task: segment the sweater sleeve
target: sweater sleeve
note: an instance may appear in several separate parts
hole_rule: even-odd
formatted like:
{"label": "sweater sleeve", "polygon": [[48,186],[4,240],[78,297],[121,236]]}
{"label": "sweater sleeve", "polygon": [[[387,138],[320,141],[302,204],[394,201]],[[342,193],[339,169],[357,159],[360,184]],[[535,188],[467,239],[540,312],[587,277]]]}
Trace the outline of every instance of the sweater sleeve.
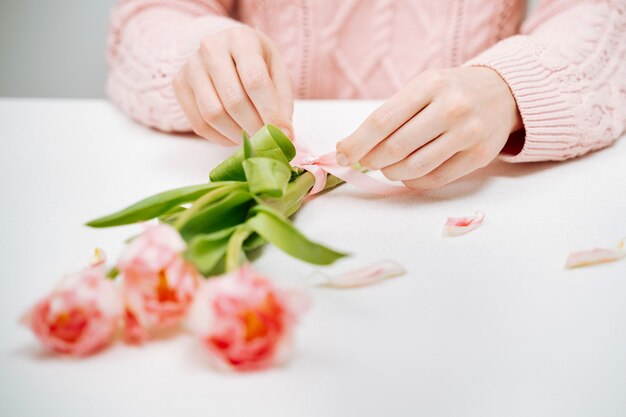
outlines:
{"label": "sweater sleeve", "polygon": [[145,125],[165,131],[191,131],[190,126],[177,101],[172,88],[172,79],[191,55],[198,47],[202,39],[221,30],[240,24],[227,16],[234,0],[118,0],[112,12],[107,54],[108,69],[107,95],[121,110],[137,121]]}
{"label": "sweater sleeve", "polygon": [[514,96],[524,124],[525,136],[517,148],[522,150],[514,155],[502,153],[501,159],[511,162],[519,162],[569,159],[608,146],[617,140],[626,131],[626,0],[542,0],[532,17],[523,25],[521,34],[501,41],[468,62],[465,66],[485,66],[496,70],[507,83]]}

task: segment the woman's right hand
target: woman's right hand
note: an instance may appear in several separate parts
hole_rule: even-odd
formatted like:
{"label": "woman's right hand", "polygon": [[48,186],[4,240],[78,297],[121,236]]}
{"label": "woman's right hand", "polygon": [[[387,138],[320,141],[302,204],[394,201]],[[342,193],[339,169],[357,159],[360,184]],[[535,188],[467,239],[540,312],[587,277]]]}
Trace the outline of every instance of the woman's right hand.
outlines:
{"label": "woman's right hand", "polygon": [[292,117],[293,109],[293,100],[290,77],[287,69],[269,38],[249,27],[241,26],[222,31],[203,40],[199,48],[188,60],[173,80],[174,92],[195,133],[211,141],[225,145],[241,144],[242,130],[252,135],[264,125],[271,123],[282,129],[289,137],[293,137]]}

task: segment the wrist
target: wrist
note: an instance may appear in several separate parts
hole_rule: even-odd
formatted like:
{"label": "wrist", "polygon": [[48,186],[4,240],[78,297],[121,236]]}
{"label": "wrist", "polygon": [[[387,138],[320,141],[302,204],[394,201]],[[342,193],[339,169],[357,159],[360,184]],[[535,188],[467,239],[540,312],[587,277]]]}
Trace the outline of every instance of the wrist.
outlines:
{"label": "wrist", "polygon": [[523,121],[520,114],[515,97],[507,82],[505,80],[496,70],[486,67],[482,67],[484,68],[492,73],[502,95],[502,102],[505,107],[505,114],[507,115],[509,132],[511,134],[520,130],[523,128]]}

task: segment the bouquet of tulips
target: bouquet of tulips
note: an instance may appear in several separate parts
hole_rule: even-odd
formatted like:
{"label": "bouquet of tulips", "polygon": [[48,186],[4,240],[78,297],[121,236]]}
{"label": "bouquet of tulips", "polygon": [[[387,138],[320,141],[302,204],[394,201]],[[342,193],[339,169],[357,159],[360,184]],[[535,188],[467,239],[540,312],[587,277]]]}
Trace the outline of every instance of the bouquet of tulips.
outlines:
{"label": "bouquet of tulips", "polygon": [[[268,124],[251,138],[244,134],[243,147],[210,172],[210,182],[167,191],[142,200],[118,212],[89,222],[88,226],[100,228],[157,220],[144,225],[144,232],[130,240],[115,266],[107,270],[104,252],[98,250],[89,266],[65,277],[53,292],[41,300],[24,315],[22,320],[47,348],[60,353],[81,356],[100,350],[113,340],[118,329],[123,326],[125,339],[132,343],[142,343],[155,334],[177,326],[183,322],[205,347],[216,366],[239,370],[259,369],[273,364],[285,356],[296,320],[308,303],[302,293],[277,288],[271,281],[255,272],[248,264],[262,245],[269,242],[293,257],[318,265],[330,264],[346,255],[308,239],[293,226],[289,219],[299,208],[315,183],[314,175],[290,164],[296,153],[295,145],[277,128]],[[342,182],[337,177],[329,176],[324,189],[329,189]]]}
{"label": "bouquet of tulips", "polygon": [[[205,276],[212,276],[235,270],[247,260],[251,253],[268,241],[291,256],[313,264],[324,265],[330,264],[345,255],[308,239],[294,227],[288,218],[298,210],[316,181],[312,174],[300,168],[293,168],[290,163],[297,151],[290,140],[275,126],[267,125],[250,138],[244,133],[243,147],[210,172],[210,182],[167,191],[144,199],[118,212],[86,223],[92,227],[110,227],[157,219],[162,223],[174,226],[188,245],[184,256]],[[342,181],[330,175],[324,189],[333,188]]]}

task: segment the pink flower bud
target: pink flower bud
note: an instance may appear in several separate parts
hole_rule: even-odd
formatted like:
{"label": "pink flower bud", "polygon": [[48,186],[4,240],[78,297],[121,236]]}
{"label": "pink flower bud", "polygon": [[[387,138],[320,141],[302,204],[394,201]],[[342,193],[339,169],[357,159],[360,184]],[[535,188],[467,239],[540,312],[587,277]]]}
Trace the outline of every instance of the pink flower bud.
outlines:
{"label": "pink flower bud", "polygon": [[58,353],[80,356],[88,355],[108,345],[113,338],[123,312],[123,304],[121,296],[117,288],[105,275],[103,257],[91,266],[73,274],[66,276],[52,293],[40,301],[22,317],[22,322],[29,327],[44,346]]}
{"label": "pink flower bud", "polygon": [[155,226],[148,226],[144,233],[132,241],[122,255],[118,263],[118,268],[124,277],[124,292],[126,307],[125,318],[126,324],[125,337],[128,342],[141,343],[146,340],[151,332],[170,327],[180,322],[193,299],[201,277],[195,267],[184,259],[180,253],[187,247],[175,228],[162,224]]}
{"label": "pink flower bud", "polygon": [[263,369],[283,361],[290,351],[293,331],[297,318],[307,308],[308,300],[302,293],[279,290],[267,279],[259,275],[250,266],[244,266],[235,272],[203,283],[189,311],[186,323],[187,327],[201,342],[208,352],[213,363],[217,368],[243,371]]}

